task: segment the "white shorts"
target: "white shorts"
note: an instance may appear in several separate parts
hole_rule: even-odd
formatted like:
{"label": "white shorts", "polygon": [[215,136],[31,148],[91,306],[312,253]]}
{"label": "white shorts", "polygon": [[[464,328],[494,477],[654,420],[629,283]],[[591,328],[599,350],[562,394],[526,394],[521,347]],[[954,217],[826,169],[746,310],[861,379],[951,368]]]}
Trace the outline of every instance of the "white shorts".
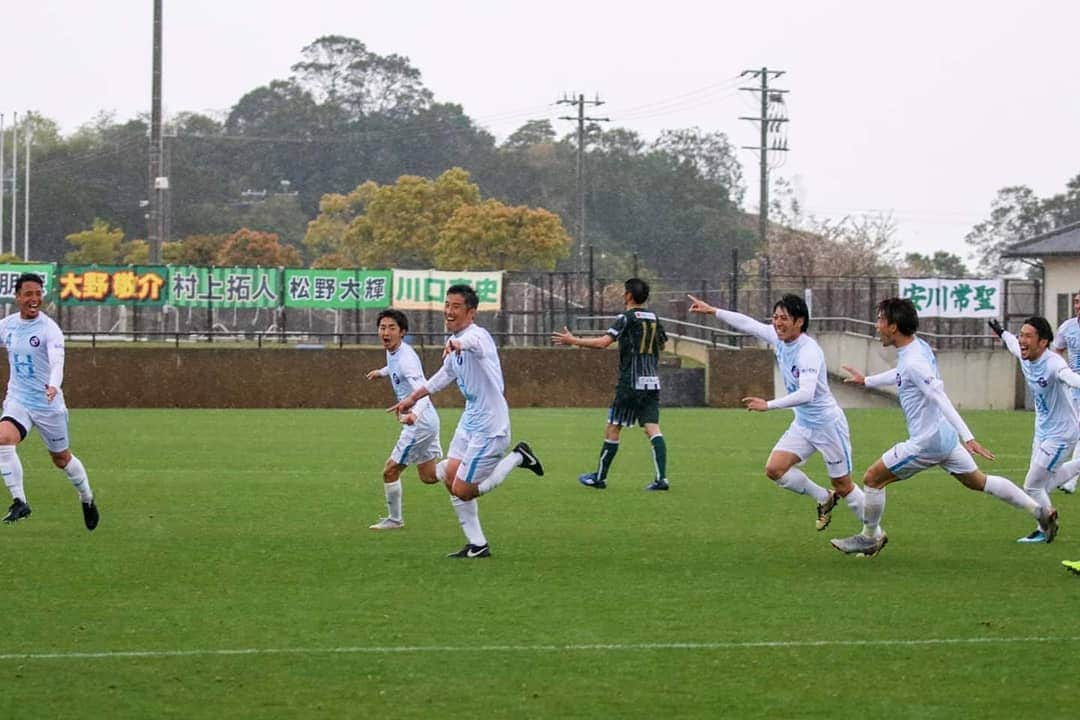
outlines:
{"label": "white shorts", "polygon": [[949,474],[965,474],[978,469],[974,459],[964,446],[958,441],[951,451],[943,455],[931,455],[924,453],[914,441],[907,440],[892,447],[882,455],[881,459],[890,472],[899,479],[906,479],[930,467],[939,466]]}
{"label": "white shorts", "polygon": [[1061,464],[1071,459],[1073,451],[1076,446],[1076,442],[1063,441],[1059,439],[1047,438],[1040,442],[1033,439],[1030,467],[1039,467],[1051,473],[1059,468]]}
{"label": "white shorts", "polygon": [[510,435],[486,436],[471,433],[459,427],[454,434],[447,456],[461,460],[457,473],[457,478],[473,485],[483,481],[506,454],[510,444]]}
{"label": "white shorts", "polygon": [[433,459],[441,458],[443,454],[439,434],[439,423],[422,423],[411,425],[403,425],[397,442],[389,458],[399,465],[418,465]]}
{"label": "white shorts", "polygon": [[773,451],[784,451],[797,455],[803,463],[816,452],[821,452],[830,478],[840,478],[852,473],[850,432],[845,416],[841,413],[835,424],[811,430],[794,422],[775,444]]}
{"label": "white shorts", "polygon": [[28,435],[35,426],[50,452],[59,452],[69,449],[68,411],[65,406],[43,410],[30,410],[13,398],[9,397],[4,399],[1,417],[10,418],[18,423]]}

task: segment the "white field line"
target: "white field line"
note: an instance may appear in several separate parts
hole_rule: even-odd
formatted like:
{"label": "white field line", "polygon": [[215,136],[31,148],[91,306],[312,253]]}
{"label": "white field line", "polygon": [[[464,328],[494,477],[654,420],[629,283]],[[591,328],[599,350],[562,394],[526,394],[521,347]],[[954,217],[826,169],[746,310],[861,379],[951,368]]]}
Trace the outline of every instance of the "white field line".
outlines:
{"label": "white field line", "polygon": [[918,647],[1013,644],[1077,643],[1080,637],[1031,636],[1027,637],[991,637],[857,640],[704,642],[670,643],[621,643],[599,644],[447,646],[432,645],[410,646],[366,646],[311,648],[252,648],[230,649],[152,650],[11,653],[0,654],[0,661],[39,660],[212,657],[344,654],[388,655],[395,654],[454,654],[476,652],[537,653],[566,652],[701,651],[761,649],[798,649],[828,647]]}

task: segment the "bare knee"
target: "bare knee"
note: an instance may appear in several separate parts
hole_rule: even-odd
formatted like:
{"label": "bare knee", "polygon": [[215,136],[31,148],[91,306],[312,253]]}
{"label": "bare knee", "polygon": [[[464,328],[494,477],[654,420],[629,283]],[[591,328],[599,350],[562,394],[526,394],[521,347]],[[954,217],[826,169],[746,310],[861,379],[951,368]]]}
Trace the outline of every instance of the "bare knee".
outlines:
{"label": "bare knee", "polygon": [[774,482],[778,482],[783,476],[789,468],[778,464],[768,463],[765,468],[765,473],[768,478]]}
{"label": "bare knee", "polygon": [[63,469],[67,466],[71,459],[71,454],[69,450],[65,450],[58,453],[50,453],[53,464],[58,468]]}
{"label": "bare knee", "polygon": [[854,488],[854,484],[849,476],[844,476],[839,478],[830,478],[832,486],[839,496],[846,497]]}

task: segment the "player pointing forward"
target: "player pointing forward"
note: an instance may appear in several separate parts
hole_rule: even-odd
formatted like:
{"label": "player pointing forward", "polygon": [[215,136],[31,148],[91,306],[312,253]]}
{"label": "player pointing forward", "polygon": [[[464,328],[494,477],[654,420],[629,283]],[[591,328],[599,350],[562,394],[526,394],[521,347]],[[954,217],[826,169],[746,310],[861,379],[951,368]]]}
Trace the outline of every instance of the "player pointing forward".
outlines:
{"label": "player pointing forward", "polygon": [[[774,447],[766,463],[765,474],[780,487],[800,495],[810,495],[817,504],[816,529],[820,531],[829,525],[838,496],[843,497],[858,519],[862,518],[863,493],[851,480],[851,448],[849,427],[845,416],[829,389],[824,354],[815,340],[806,333],[810,320],[809,311],[803,299],[796,295],[784,295],[774,306],[771,326],[740,313],[716,308],[693,296],[689,310],[694,313],[711,314],[736,329],[764,340],[773,349],[788,395],[770,400],[756,397],[742,398],[748,410],[758,412],[788,408],[794,409],[795,419]],[[800,468],[816,451],[822,454],[834,490],[828,490],[813,482]]]}
{"label": "player pointing forward", "polygon": [[919,316],[911,300],[893,297],[878,303],[876,329],[883,345],[897,348],[897,367],[869,377],[849,366],[841,366],[851,375],[845,382],[869,387],[897,386],[898,399],[905,415],[909,438],[886,451],[864,474],[864,528],[860,534],[830,541],[841,552],[873,557],[886,545],[887,537],[880,526],[885,504],[885,487],[895,481],[904,480],[930,467],[939,466],[968,488],[989,494],[1028,512],[1037,519],[1051,541],[1057,530],[1057,512],[1051,508],[1045,510],[1011,481],[1003,477],[983,473],[974,462],[972,453],[993,460],[993,454],[979,444],[946,395],[933,350],[917,334]]}

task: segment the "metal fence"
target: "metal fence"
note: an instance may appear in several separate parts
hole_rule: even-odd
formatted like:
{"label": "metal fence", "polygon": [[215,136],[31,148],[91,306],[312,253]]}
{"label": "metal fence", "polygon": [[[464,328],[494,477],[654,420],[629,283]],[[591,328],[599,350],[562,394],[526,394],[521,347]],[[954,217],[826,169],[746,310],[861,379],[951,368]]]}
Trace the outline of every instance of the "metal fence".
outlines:
{"label": "metal fence", "polygon": [[[269,345],[316,343],[342,346],[376,344],[376,309],[338,310],[283,308],[266,309],[145,307],[121,305],[86,307],[51,305],[45,310],[57,320],[72,341],[235,342]],[[738,346],[746,340],[708,318],[688,315],[689,295],[695,295],[714,305],[739,311],[767,322],[776,299],[786,292],[812,296],[811,331],[841,331],[872,335],[877,301],[898,293],[898,280],[893,277],[753,277],[735,273],[715,280],[691,282],[681,278],[647,278],[653,287],[649,305],[668,321],[669,331],[706,344]],[[623,278],[611,279],[591,270],[583,272],[506,273],[501,311],[481,312],[477,321],[490,330],[500,344],[511,346],[548,345],[551,333],[565,326],[580,332],[600,332],[623,307]],[[983,320],[925,318],[919,331],[938,347],[988,347],[993,345]],[[1005,324],[1013,329],[1024,316],[1042,314],[1042,288],[1037,280],[1005,279]],[[409,311],[411,337],[418,344],[441,344],[444,334],[441,311]],[[8,304],[5,311],[14,312],[14,305]]]}

